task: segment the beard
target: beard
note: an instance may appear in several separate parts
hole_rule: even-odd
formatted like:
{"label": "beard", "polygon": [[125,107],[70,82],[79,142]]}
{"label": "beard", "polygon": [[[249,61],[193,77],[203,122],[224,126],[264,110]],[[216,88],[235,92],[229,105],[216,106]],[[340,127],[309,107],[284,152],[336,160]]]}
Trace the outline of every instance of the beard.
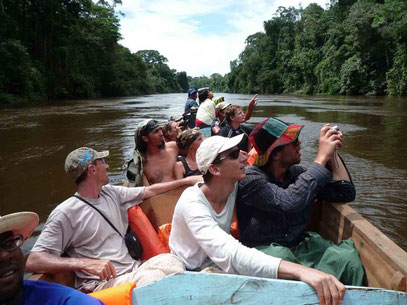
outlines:
{"label": "beard", "polygon": [[165,142],[163,139],[158,147],[160,150],[164,150],[165,148]]}

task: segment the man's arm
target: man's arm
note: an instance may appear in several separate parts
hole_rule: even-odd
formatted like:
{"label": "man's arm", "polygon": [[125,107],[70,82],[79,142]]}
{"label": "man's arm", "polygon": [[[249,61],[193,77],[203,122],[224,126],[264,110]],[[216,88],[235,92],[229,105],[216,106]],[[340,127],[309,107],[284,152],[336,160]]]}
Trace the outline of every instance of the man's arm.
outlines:
{"label": "man's arm", "polygon": [[257,93],[252,99],[250,102],[245,114],[245,121],[248,121],[251,117],[253,110],[257,103],[257,99],[258,95]]}
{"label": "man's arm", "polygon": [[321,305],[329,305],[331,304],[336,305],[342,302],[344,297],[345,291],[345,286],[333,276],[325,273],[318,270],[306,267],[301,265],[286,261],[282,260],[279,267],[278,274],[278,278],[285,279],[291,279],[300,280],[308,284],[313,287],[316,291]]}
{"label": "man's arm", "polygon": [[174,169],[173,169],[176,180],[179,180],[183,178],[185,173],[185,170],[183,165],[181,161],[179,161],[174,164]]}
{"label": "man's arm", "polygon": [[253,248],[249,248],[243,245],[220,228],[210,215],[197,211],[192,218],[187,216],[187,223],[191,233],[192,233],[201,247],[213,262],[220,267],[223,271],[237,273],[243,275],[266,277],[270,278],[293,279],[304,281],[313,287],[317,293],[321,304],[337,304],[343,300],[345,289],[344,285],[338,281],[335,277],[317,270],[279,259],[265,254]]}
{"label": "man's arm", "polygon": [[238,202],[246,205],[253,206],[261,210],[272,212],[297,212],[303,210],[308,204],[312,204],[316,195],[321,188],[328,184],[332,177],[331,173],[323,166],[314,163],[307,169],[303,168],[304,172],[297,177],[295,182],[285,189],[273,183],[268,181],[267,177],[256,167],[251,167],[246,170],[246,178],[239,182],[239,193],[241,198]]}
{"label": "man's arm", "polygon": [[63,272],[77,271],[81,270],[97,276],[102,280],[108,279],[116,277],[115,269],[109,260],[104,260],[85,258],[71,258],[55,256],[47,252],[31,252],[27,259],[26,266],[27,271],[38,273],[49,273],[53,274]]}
{"label": "man's arm", "polygon": [[168,191],[187,185],[194,185],[195,183],[203,181],[202,176],[198,175],[200,176],[192,176],[188,177],[178,180],[168,182],[158,183],[148,186],[145,189],[145,199],[149,198]]}
{"label": "man's arm", "polygon": [[336,152],[335,149],[342,146],[342,134],[340,131],[332,130],[329,124],[325,124],[320,132],[319,147],[318,154],[314,162],[318,162],[324,166],[328,163],[328,167],[332,173],[334,182],[332,182],[325,186],[318,194],[318,198],[336,202],[350,202],[354,200],[356,196],[356,191],[354,185],[343,161]]}

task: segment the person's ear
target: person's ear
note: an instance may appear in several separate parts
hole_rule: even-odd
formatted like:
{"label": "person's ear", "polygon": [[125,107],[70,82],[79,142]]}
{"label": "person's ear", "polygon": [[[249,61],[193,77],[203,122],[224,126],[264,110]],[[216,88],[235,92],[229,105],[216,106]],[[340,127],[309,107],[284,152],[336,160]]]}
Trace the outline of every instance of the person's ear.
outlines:
{"label": "person's ear", "polygon": [[92,164],[88,166],[88,175],[92,175],[96,173],[96,166],[93,164]]}
{"label": "person's ear", "polygon": [[215,165],[214,164],[210,164],[208,168],[208,171],[214,176],[218,176],[222,173],[220,173],[220,169]]}
{"label": "person's ear", "polygon": [[281,159],[281,154],[284,152],[281,150],[275,153],[271,153],[270,158],[269,156],[269,160],[271,159],[272,161],[276,161]]}
{"label": "person's ear", "polygon": [[141,138],[144,142],[148,142],[149,140],[150,139],[146,136],[142,136]]}

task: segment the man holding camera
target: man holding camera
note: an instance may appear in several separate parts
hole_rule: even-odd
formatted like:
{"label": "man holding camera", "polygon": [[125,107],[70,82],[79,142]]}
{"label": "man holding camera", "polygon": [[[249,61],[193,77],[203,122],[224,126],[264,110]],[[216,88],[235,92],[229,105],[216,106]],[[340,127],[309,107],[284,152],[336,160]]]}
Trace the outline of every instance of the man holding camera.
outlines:
{"label": "man holding camera", "polygon": [[301,157],[301,142],[298,138],[304,125],[289,125],[271,117],[258,125],[250,135],[250,140],[254,147],[250,153],[249,164],[253,165],[246,168],[246,178],[239,182],[239,191],[237,197],[237,207],[238,221],[242,243],[251,247],[255,247],[267,254],[305,265],[334,275],[345,284],[358,285],[362,284],[364,274],[362,265],[357,252],[351,240],[344,241],[338,246],[323,239],[318,234],[304,231],[309,221],[315,200],[320,199],[338,202],[349,202],[355,199],[355,188],[349,173],[340,157],[336,154],[336,147],[342,147],[342,133],[326,124],[321,128],[319,138],[319,149],[312,165],[307,168],[300,165]]}
{"label": "man holding camera", "polygon": [[184,271],[184,267],[181,261],[171,254],[161,254],[150,259],[142,265],[140,261],[131,257],[124,239],[129,225],[127,211],[130,207],[139,204],[145,199],[181,186],[187,184],[194,184],[196,180],[189,177],[182,180],[156,184],[148,187],[127,187],[108,185],[109,179],[107,173],[109,166],[104,159],[109,155],[108,151],[98,152],[88,147],[82,147],[70,152],[65,161],[65,172],[76,181],[77,192],[54,209],[51,213],[42,231],[27,260],[27,270],[37,273],[56,273],[74,271],[76,275],[76,288],[91,291],[107,288],[129,282],[135,282],[139,285],[159,279],[171,273]]}

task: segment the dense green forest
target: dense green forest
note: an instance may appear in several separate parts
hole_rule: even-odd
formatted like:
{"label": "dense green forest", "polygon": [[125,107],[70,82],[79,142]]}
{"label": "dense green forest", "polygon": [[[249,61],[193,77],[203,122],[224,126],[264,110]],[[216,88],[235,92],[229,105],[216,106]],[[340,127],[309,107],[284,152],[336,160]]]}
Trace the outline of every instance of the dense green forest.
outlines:
{"label": "dense green forest", "polygon": [[96,4],[91,0],[0,0],[0,103],[8,103],[65,98],[86,98],[98,96],[123,96],[186,91],[188,86],[186,72],[178,72],[169,68],[165,57],[155,50],[145,50],[132,53],[126,48],[120,45],[119,20],[114,6],[120,4],[120,0],[110,4],[106,1],[100,1]]}
{"label": "dense green forest", "polygon": [[238,58],[231,62],[231,72],[224,77],[224,88],[229,92],[252,93],[289,93],[342,95],[407,95],[407,0],[331,0],[329,8],[325,10],[316,4],[310,4],[306,9],[280,7],[275,17],[264,22],[264,32],[255,33],[247,38],[245,48]]}
{"label": "dense green forest", "polygon": [[155,50],[142,50],[135,53],[120,45],[120,27],[117,7],[122,0],[114,0],[113,4],[100,0],[96,3],[91,0],[0,0],[0,103],[8,103],[65,98],[84,98],[100,96],[126,96],[155,93],[186,92],[189,87],[211,86],[213,91],[239,93],[285,93],[342,95],[407,95],[407,0],[331,0],[326,10],[314,3],[305,8],[280,7],[275,16],[264,22],[264,31],[247,36],[245,48],[238,58],[230,63],[230,73],[223,75],[215,73],[210,76],[193,77],[169,68],[167,58]]}

